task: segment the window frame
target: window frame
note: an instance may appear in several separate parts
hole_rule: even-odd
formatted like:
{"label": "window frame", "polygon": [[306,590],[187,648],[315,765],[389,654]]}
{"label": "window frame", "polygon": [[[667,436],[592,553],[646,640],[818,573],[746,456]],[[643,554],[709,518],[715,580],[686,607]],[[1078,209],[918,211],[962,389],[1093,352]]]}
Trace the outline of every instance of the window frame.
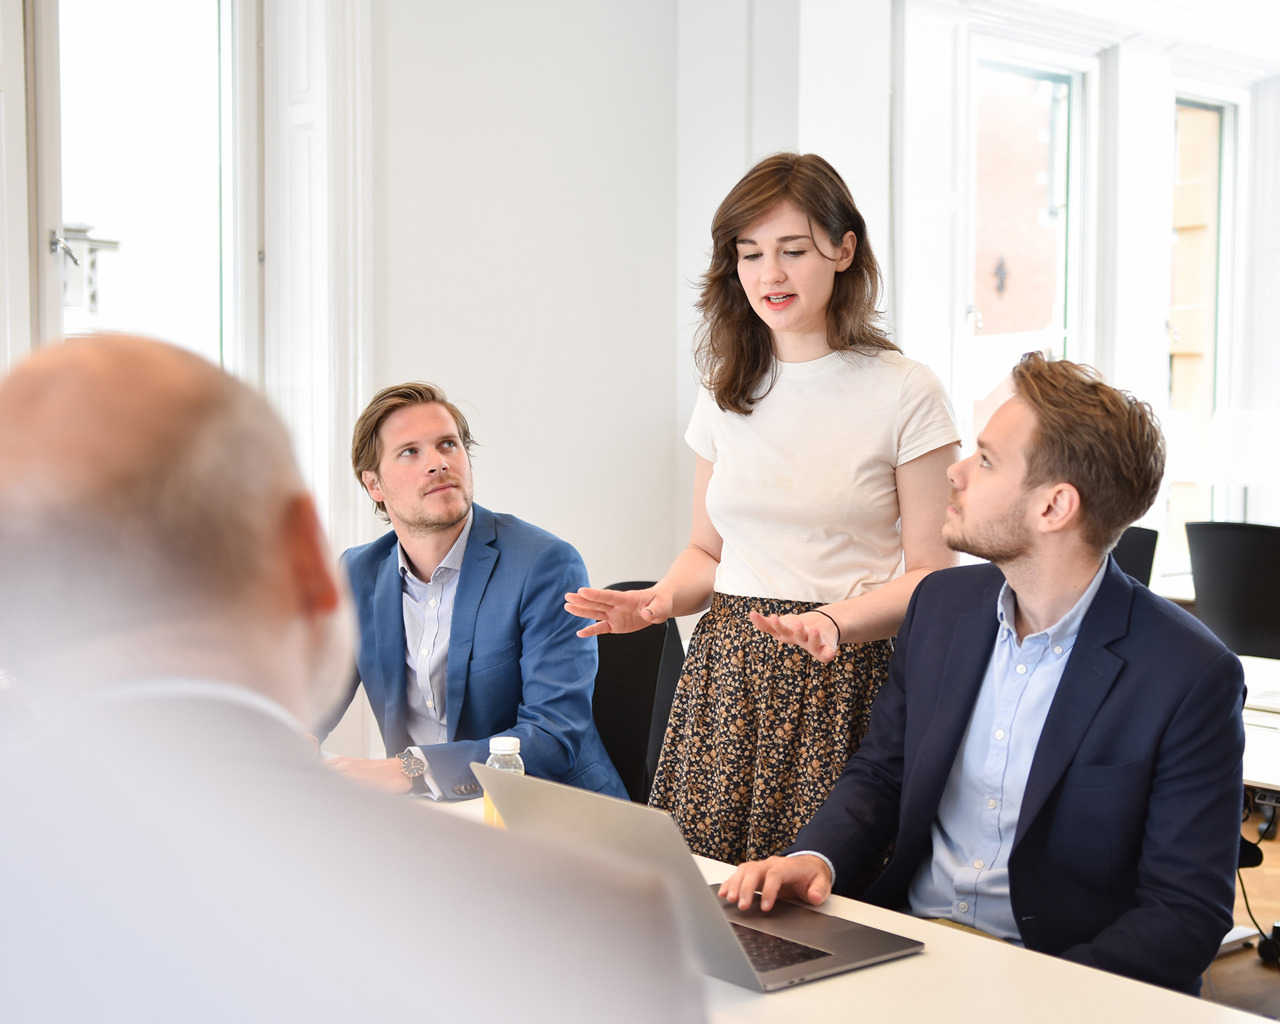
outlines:
{"label": "window frame", "polygon": [[[962,224],[956,235],[954,290],[963,299],[956,320],[951,349],[953,389],[958,389],[964,376],[955,368],[965,365],[969,347],[978,343],[973,328],[974,303],[977,153],[976,134],[977,100],[974,84],[975,71],[984,64],[1069,78],[1070,87],[1067,139],[1067,219],[1064,264],[1063,324],[1053,329],[1056,356],[1090,363],[1097,349],[1097,234],[1096,165],[1098,120],[1096,99],[1099,64],[1098,57],[1061,51],[985,32],[972,26],[967,33],[968,44],[956,67],[956,87],[964,114],[957,179]],[[952,391],[964,445],[971,446],[982,424],[968,414],[968,406],[981,400],[985,394],[957,394]],[[998,388],[1000,380],[991,380],[988,386]]]}
{"label": "window frame", "polygon": [[[1173,81],[1175,101],[1220,109],[1221,123],[1218,214],[1219,218],[1218,257],[1215,319],[1213,412],[1230,411],[1238,406],[1240,395],[1239,378],[1245,364],[1245,341],[1240,325],[1244,324],[1247,304],[1245,275],[1239,269],[1247,266],[1249,227],[1247,220],[1249,182],[1248,178],[1251,111],[1249,90],[1176,76]],[[1245,521],[1247,499],[1244,485],[1212,484],[1212,513],[1215,521]]]}

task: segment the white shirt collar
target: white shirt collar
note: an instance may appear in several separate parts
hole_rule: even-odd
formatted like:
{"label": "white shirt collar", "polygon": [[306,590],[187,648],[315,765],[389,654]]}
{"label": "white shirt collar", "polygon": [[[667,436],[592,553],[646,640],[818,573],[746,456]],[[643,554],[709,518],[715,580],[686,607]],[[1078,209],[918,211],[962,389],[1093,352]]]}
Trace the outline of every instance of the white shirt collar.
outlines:
{"label": "white shirt collar", "polygon": [[[463,529],[437,568],[457,571],[461,569],[466,546],[468,541],[474,518],[474,507],[468,513]],[[398,540],[397,546],[399,573],[402,579],[410,578],[418,579],[411,567],[403,546]]]}
{"label": "white shirt collar", "polygon": [[259,692],[238,684],[200,679],[163,678],[116,684],[102,688],[89,697],[90,704],[107,705],[121,701],[162,698],[195,698],[234,704],[253,709],[281,723],[301,736],[310,736],[310,731],[283,705]]}

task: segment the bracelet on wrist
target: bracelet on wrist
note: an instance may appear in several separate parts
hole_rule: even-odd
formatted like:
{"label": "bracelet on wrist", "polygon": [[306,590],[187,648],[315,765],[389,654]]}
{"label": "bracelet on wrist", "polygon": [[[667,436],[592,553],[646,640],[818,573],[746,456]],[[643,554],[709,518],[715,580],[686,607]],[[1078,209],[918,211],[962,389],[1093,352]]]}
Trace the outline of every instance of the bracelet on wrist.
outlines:
{"label": "bracelet on wrist", "polygon": [[836,642],[835,646],[839,646],[841,642],[841,630],[839,625],[834,618],[828,613],[819,609],[813,609],[814,612],[827,618],[836,627]]}

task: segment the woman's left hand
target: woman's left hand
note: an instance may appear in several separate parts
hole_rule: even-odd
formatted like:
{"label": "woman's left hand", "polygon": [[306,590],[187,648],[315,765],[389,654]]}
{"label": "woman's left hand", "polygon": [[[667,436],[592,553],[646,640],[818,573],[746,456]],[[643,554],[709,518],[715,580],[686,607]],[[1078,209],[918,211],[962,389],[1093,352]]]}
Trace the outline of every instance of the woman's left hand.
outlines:
{"label": "woman's left hand", "polygon": [[800,646],[820,662],[831,662],[838,654],[838,636],[835,624],[827,616],[814,612],[779,616],[775,614],[765,616],[753,611],[748,616],[755,627],[783,642]]}

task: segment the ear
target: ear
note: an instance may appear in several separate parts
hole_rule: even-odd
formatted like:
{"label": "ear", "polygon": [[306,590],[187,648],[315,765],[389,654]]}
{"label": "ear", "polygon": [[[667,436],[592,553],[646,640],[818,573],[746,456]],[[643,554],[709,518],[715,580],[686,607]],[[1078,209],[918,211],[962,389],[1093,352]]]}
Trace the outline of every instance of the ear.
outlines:
{"label": "ear", "polygon": [[1058,533],[1077,526],[1080,517],[1081,503],[1077,489],[1069,483],[1061,482],[1040,489],[1042,495],[1038,520],[1039,529],[1043,533]]}
{"label": "ear", "polygon": [[847,231],[843,238],[836,256],[836,267],[838,273],[847,269],[851,265],[857,246],[857,238],[853,231]]}
{"label": "ear", "polygon": [[369,496],[375,501],[383,501],[384,499],[380,489],[378,474],[374,471],[367,470],[361,472],[361,481]]}
{"label": "ear", "polygon": [[335,610],[339,603],[339,588],[328,545],[311,496],[299,493],[289,500],[285,513],[282,538],[293,587],[300,608],[311,614],[326,614]]}

